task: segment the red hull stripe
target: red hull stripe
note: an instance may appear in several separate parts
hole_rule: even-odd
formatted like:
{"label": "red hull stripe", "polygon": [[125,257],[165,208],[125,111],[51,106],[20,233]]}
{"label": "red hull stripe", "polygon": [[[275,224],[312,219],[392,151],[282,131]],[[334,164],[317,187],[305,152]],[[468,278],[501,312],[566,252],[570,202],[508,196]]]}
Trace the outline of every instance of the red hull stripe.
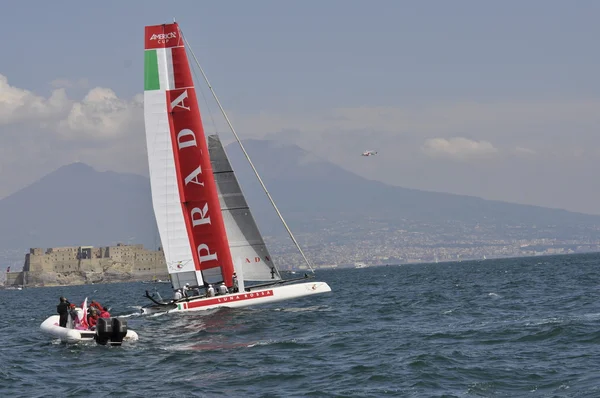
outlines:
{"label": "red hull stripe", "polygon": [[250,292],[246,293],[230,294],[222,296],[218,296],[214,298],[210,299],[203,299],[200,301],[187,303],[187,306],[184,306],[184,309],[190,309],[214,305],[222,304],[226,304],[230,302],[243,301],[262,297],[273,296],[273,290],[263,290],[265,291]]}

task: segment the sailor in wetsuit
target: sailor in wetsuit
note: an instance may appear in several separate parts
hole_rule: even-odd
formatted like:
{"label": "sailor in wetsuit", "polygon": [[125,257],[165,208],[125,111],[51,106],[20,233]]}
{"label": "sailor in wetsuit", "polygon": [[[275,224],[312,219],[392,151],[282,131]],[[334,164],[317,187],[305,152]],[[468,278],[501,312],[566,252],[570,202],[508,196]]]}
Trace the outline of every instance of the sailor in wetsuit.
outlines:
{"label": "sailor in wetsuit", "polygon": [[57,312],[59,315],[59,326],[62,327],[66,327],[68,318],[69,310],[70,303],[68,301],[65,297],[60,297],[60,302],[57,306]]}

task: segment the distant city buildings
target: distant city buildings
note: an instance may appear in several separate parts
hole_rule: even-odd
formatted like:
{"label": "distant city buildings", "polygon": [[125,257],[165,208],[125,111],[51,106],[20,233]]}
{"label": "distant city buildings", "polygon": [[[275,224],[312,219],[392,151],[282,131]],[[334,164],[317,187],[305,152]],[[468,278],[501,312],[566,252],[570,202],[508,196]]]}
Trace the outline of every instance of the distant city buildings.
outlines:
{"label": "distant city buildings", "polygon": [[[352,226],[349,222],[330,223],[320,231],[308,234],[297,234],[297,238],[315,267],[320,268],[335,266],[342,267],[352,267],[355,262],[364,262],[370,265],[385,264],[426,263],[544,255],[580,253],[600,251],[600,227],[584,227],[567,233],[554,226],[518,225],[514,226],[491,224],[450,222],[442,224],[415,222],[405,219],[401,225],[390,225],[376,220]],[[281,269],[306,268],[302,258],[284,237],[265,237],[275,262]]]}
{"label": "distant city buildings", "polygon": [[[362,263],[366,266],[389,264],[420,263],[494,259],[499,258],[593,252],[600,251],[600,226],[572,227],[568,232],[554,226],[525,225],[507,225],[459,222],[427,223],[405,220],[398,222],[386,222],[379,220],[371,220],[357,224],[347,221],[334,222],[327,220],[312,233],[296,233],[297,238],[314,267],[318,269],[350,268]],[[148,250],[141,245],[119,245],[100,247],[84,246],[51,248],[47,249],[33,248],[26,255],[22,271],[13,265],[11,271],[5,274],[7,285],[45,285],[91,283],[106,281],[119,281],[157,278],[162,279],[168,278],[163,252]],[[283,271],[302,270],[308,267],[288,237],[264,236],[276,266]],[[4,256],[15,254],[11,252]]]}

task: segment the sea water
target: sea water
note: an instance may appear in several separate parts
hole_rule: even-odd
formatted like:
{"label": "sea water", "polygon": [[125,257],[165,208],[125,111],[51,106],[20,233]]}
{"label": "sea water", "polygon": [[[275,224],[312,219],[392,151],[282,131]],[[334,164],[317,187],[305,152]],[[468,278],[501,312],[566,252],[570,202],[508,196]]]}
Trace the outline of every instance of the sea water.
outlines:
{"label": "sea water", "polygon": [[[181,314],[139,315],[139,307],[150,302],[142,294],[154,285],[128,283],[4,290],[0,292],[0,397],[9,397],[343,397],[600,397],[600,254],[577,255],[375,267],[317,272],[317,278],[328,282],[334,292],[270,305],[238,309],[223,309]],[[112,314],[127,317],[129,327],[139,333],[140,341],[110,348],[91,344],[65,345],[40,331],[39,324],[55,311],[61,294],[78,305],[87,297],[110,307]],[[170,296],[169,285],[156,284],[163,297]]]}

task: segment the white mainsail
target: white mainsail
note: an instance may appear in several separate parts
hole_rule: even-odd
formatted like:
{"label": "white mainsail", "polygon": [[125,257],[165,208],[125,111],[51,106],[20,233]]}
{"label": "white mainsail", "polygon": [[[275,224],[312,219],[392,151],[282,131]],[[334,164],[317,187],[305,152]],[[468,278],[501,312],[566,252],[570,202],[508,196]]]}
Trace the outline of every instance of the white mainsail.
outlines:
{"label": "white mainsail", "polygon": [[208,138],[208,145],[213,172],[217,186],[218,195],[227,234],[230,249],[235,268],[246,281],[257,281],[278,280],[282,279],[273,262],[244,196],[219,137],[211,134]]}

